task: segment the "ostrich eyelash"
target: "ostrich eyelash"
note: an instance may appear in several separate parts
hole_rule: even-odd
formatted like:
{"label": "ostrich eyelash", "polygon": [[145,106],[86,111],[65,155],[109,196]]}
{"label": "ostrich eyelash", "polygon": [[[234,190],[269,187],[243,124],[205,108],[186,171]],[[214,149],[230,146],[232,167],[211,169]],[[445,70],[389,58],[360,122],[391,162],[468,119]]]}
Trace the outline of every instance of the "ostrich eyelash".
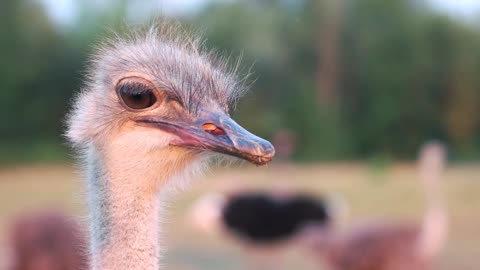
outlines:
{"label": "ostrich eyelash", "polygon": [[117,86],[117,91],[126,92],[127,92],[133,95],[139,95],[144,94],[148,92],[153,92],[153,89],[145,84],[133,82],[128,82],[130,83],[119,84],[121,85]]}
{"label": "ostrich eyelash", "polygon": [[[117,92],[121,92],[130,94],[131,95],[141,95],[150,92],[150,93],[154,93],[154,89],[148,85],[145,84],[140,82],[124,82],[126,83],[122,83],[117,86]],[[177,102],[181,107],[185,108],[184,102],[182,100],[176,93],[167,90],[165,91],[166,95],[166,99],[169,101]]]}

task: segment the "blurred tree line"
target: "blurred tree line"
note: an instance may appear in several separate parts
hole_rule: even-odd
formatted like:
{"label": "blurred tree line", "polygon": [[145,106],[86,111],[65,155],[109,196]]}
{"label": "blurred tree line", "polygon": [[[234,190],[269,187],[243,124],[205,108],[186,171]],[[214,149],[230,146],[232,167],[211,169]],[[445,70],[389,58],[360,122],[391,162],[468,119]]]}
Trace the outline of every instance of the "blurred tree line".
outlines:
{"label": "blurred tree line", "polygon": [[[259,1],[241,1],[213,2],[195,13],[177,19],[205,31],[206,45],[233,55],[243,54],[243,63],[247,71],[254,62],[254,76],[253,91],[244,98],[236,114],[240,121],[263,136],[271,138],[279,129],[289,129],[296,133],[298,146],[294,156],[299,160],[354,159],[377,157],[407,159],[413,157],[419,145],[429,139],[439,139],[447,142],[454,157],[460,159],[472,159],[480,156],[480,77],[476,74],[480,69],[480,32],[475,25],[456,20],[432,11],[423,1],[345,0],[263,0]],[[92,46],[109,29],[121,24],[129,15],[129,1],[109,1],[109,8],[99,11],[95,6],[95,1],[83,1],[77,7],[77,20],[72,26],[62,27],[54,23],[38,1],[20,0],[3,0],[0,16],[0,160],[43,160],[64,158],[67,152],[61,135],[64,128],[63,120],[73,93],[80,88],[85,63]]]}

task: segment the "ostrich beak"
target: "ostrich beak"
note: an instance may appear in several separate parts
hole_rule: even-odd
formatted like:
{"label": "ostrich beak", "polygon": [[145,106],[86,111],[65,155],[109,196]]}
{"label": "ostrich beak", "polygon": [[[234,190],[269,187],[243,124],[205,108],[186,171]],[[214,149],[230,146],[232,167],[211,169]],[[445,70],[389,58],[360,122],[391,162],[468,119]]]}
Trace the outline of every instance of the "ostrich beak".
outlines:
{"label": "ostrich beak", "polygon": [[258,165],[265,165],[273,159],[275,152],[273,145],[269,142],[251,133],[239,125],[235,121],[225,114],[203,113],[203,115],[193,123],[180,123],[162,119],[148,118],[137,119],[136,121],[140,123],[151,125],[162,130],[176,135],[179,138],[172,141],[171,145],[212,151],[237,157]]}

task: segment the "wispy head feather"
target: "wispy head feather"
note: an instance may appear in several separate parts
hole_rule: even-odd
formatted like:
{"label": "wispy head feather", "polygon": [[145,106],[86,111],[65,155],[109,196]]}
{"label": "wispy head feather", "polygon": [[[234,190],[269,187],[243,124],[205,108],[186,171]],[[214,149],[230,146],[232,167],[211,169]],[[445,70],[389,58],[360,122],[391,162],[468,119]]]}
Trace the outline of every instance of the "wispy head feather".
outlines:
{"label": "wispy head feather", "polygon": [[151,76],[163,89],[176,96],[190,113],[195,113],[199,104],[211,100],[215,101],[222,108],[226,111],[233,110],[238,99],[246,90],[245,82],[248,75],[239,78],[239,60],[235,61],[230,57],[224,57],[206,48],[204,44],[204,40],[201,33],[189,31],[178,23],[162,21],[155,23],[148,27],[138,27],[129,29],[120,34],[113,32],[112,37],[101,43],[91,61],[91,68],[88,73],[88,83],[91,89],[100,82],[111,82],[115,78],[111,76],[121,72],[141,72]]}

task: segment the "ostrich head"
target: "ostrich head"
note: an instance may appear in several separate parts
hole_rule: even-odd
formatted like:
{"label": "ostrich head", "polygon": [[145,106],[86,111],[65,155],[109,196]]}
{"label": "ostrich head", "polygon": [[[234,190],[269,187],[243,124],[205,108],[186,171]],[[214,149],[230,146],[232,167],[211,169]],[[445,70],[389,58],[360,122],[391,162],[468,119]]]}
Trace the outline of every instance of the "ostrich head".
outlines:
{"label": "ostrich head", "polygon": [[[242,82],[238,80],[234,70],[228,68],[223,60],[204,50],[201,40],[185,34],[177,28],[163,25],[159,29],[153,28],[141,34],[135,33],[126,38],[118,38],[105,44],[98,50],[91,63],[91,68],[87,74],[87,82],[84,90],[76,100],[75,107],[69,118],[69,128],[67,135],[74,144],[83,148],[94,147],[104,159],[111,155],[128,157],[133,163],[136,159],[146,163],[151,158],[149,166],[154,168],[156,159],[179,168],[190,161],[209,153],[220,153],[238,157],[258,165],[262,165],[270,161],[274,154],[274,148],[270,143],[254,135],[243,128],[232,119],[229,114],[243,90]],[[117,149],[115,153],[109,150]]]}

